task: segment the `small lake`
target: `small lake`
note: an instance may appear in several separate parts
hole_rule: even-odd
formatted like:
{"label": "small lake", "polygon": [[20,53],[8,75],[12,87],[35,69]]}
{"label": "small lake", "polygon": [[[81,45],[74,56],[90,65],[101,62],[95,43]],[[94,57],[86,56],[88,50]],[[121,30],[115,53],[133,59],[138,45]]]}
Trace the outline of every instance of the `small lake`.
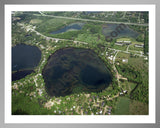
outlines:
{"label": "small lake", "polygon": [[[139,34],[139,33],[133,30],[126,25],[125,29],[124,27],[122,31],[121,29],[120,32],[119,32],[117,37],[129,37],[136,38]],[[105,36],[110,36],[110,33],[114,31],[116,31],[116,27],[118,27],[118,24],[107,24],[103,27],[102,32]]]}
{"label": "small lake", "polygon": [[33,72],[34,68],[39,64],[41,57],[41,52],[39,48],[35,46],[32,46],[23,44],[19,44],[14,47],[12,47],[12,81],[18,80]]}
{"label": "small lake", "polygon": [[93,50],[78,48],[65,48],[57,51],[53,54],[52,54],[48,60],[48,61],[43,70],[43,76],[45,83],[47,93],[51,96],[65,96],[73,93],[90,92],[99,92],[108,87],[111,81],[112,81],[112,77],[110,72],[106,66]]}
{"label": "small lake", "polygon": [[52,32],[49,34],[56,34],[63,33],[69,31],[73,31],[82,29],[82,28],[84,24],[85,23],[71,23],[73,24],[69,24],[69,25],[62,28],[58,30]]}

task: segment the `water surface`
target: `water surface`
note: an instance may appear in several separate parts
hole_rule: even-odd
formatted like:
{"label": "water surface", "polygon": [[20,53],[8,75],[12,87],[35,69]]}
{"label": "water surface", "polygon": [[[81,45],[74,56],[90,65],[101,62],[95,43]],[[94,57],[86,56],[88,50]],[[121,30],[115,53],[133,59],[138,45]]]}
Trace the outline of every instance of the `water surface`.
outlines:
{"label": "water surface", "polygon": [[88,49],[74,48],[65,48],[57,51],[53,54],[50,57],[46,65],[43,70],[43,75],[47,91],[50,96],[65,96],[73,93],[88,92],[97,92],[101,91],[107,87],[108,87],[112,79],[110,71],[108,69],[101,59],[98,57],[94,51]]}
{"label": "water surface", "polygon": [[12,81],[20,79],[31,73],[35,67],[39,64],[41,57],[41,52],[39,48],[35,46],[32,46],[23,44],[19,44],[14,47],[12,47]]}
{"label": "water surface", "polygon": [[71,23],[73,24],[69,24],[69,25],[62,28],[58,30],[51,32],[51,34],[56,34],[63,33],[69,31],[78,30],[82,29],[82,28],[84,24],[85,23]]}

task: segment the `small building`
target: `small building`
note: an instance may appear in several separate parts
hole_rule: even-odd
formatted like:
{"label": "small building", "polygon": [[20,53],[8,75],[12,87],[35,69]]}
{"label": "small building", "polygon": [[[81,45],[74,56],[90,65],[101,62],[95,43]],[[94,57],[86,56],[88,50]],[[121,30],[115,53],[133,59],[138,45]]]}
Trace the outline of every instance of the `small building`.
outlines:
{"label": "small building", "polygon": [[98,113],[102,114],[102,110]]}
{"label": "small building", "polygon": [[108,59],[112,60],[112,57],[108,57]]}
{"label": "small building", "polygon": [[144,60],[148,60],[147,56],[146,58],[145,56]]}
{"label": "small building", "polygon": [[122,59],[123,64],[124,63],[128,63],[128,59]]}
{"label": "small building", "polygon": [[123,93],[126,94],[127,94],[127,90],[124,90]]}
{"label": "small building", "polygon": [[123,46],[124,44],[125,43],[116,42],[115,45]]}
{"label": "small building", "polygon": [[117,41],[117,43],[122,43],[123,41],[122,39],[121,41]]}
{"label": "small building", "polygon": [[43,92],[40,88],[38,91],[40,91],[37,93],[41,96]]}
{"label": "small building", "polygon": [[124,43],[131,43],[131,41],[124,41]]}
{"label": "small building", "polygon": [[143,48],[144,46],[144,44],[135,44],[134,46],[139,48]]}
{"label": "small building", "polygon": [[119,93],[120,97],[121,96],[125,94],[122,92]]}
{"label": "small building", "polygon": [[131,41],[124,41],[125,46],[126,45],[130,45],[131,43]]}
{"label": "small building", "polygon": [[131,43],[131,41],[127,41],[123,40],[125,41],[122,40],[120,41],[118,41],[114,44],[117,45],[121,46],[126,45],[130,45]]}

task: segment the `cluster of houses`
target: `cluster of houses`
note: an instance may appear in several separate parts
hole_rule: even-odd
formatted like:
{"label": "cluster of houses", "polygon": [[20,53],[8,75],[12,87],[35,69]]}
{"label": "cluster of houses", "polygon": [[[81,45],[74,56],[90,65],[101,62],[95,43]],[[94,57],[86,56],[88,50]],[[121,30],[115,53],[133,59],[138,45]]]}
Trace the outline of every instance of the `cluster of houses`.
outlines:
{"label": "cluster of houses", "polygon": [[[130,45],[131,43],[131,41],[127,41],[123,40],[125,41],[122,40],[120,41],[118,41],[114,44],[117,45],[122,46],[126,45]],[[135,44],[134,46],[138,48],[143,48],[144,46],[144,44]]]}
{"label": "cluster of houses", "polygon": [[126,45],[130,45],[131,43],[131,41],[126,41],[120,40],[122,41],[118,41],[114,44],[117,45],[121,46]]}

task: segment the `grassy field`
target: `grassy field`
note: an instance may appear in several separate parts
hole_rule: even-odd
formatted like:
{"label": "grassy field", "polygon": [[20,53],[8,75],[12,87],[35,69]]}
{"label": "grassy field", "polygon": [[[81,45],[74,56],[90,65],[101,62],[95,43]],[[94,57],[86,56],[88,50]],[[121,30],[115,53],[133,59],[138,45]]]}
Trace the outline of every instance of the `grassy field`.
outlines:
{"label": "grassy field", "polygon": [[134,45],[130,45],[129,48],[129,50],[140,51],[144,51],[144,48],[135,47]]}
{"label": "grassy field", "polygon": [[139,69],[143,69],[145,64],[144,61],[145,60],[140,57],[134,58],[130,57],[129,59],[128,57],[128,62],[129,64],[134,66]]}
{"label": "grassy field", "polygon": [[130,81],[129,85],[131,90],[132,90],[136,87],[136,83],[131,83]]}
{"label": "grassy field", "polygon": [[30,24],[34,24],[32,25],[40,23],[43,21],[39,19],[32,19],[30,22]]}
{"label": "grassy field", "polygon": [[[45,20],[42,21],[44,22],[39,23],[36,28],[37,31],[44,33],[45,31],[45,33],[49,33],[62,27],[68,24],[73,22],[73,20],[65,19],[66,20],[59,18],[49,18]],[[33,22],[32,19],[31,21]]]}
{"label": "grassy field", "polygon": [[120,83],[123,89],[124,90],[128,90],[128,94],[129,93],[135,88],[137,84],[132,82],[130,82],[126,80],[121,80],[121,83]]}
{"label": "grassy field", "polygon": [[115,110],[113,114],[116,115],[148,115],[148,110],[149,108],[147,104],[137,101],[133,100],[128,99],[130,98],[124,97],[120,97],[116,105],[116,106]]}
{"label": "grassy field", "polygon": [[129,109],[130,99],[126,97],[120,97],[117,103],[115,110],[114,115],[129,115]]}
{"label": "grassy field", "polygon": [[129,59],[130,58],[130,54],[125,53],[121,52],[119,52],[116,57],[116,62],[120,62],[121,64],[122,60],[123,59]]}
{"label": "grassy field", "polygon": [[97,35],[85,34],[79,34],[77,38],[74,40],[82,41],[90,43],[96,43],[98,40],[98,36]]}
{"label": "grassy field", "polygon": [[123,46],[115,45],[112,47],[114,49],[121,50],[125,51],[127,47],[126,45]]}
{"label": "grassy field", "polygon": [[132,101],[131,101],[129,106],[130,110],[131,111],[129,111],[131,115],[148,115],[148,110],[149,108],[147,104],[142,103],[138,101],[134,101],[136,100]]}

